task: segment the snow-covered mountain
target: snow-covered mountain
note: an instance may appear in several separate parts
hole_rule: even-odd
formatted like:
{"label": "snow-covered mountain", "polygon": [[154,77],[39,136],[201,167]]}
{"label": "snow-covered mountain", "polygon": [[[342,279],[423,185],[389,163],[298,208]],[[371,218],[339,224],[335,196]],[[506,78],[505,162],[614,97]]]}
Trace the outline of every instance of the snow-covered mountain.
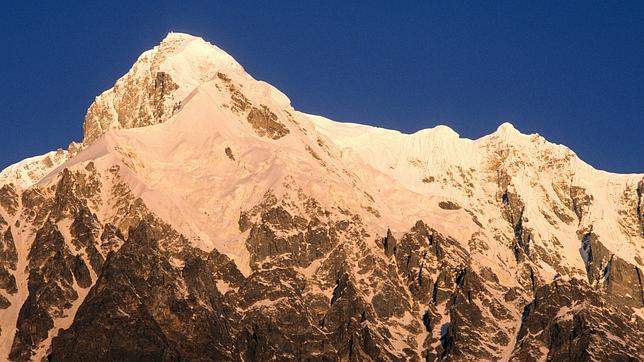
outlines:
{"label": "snow-covered mountain", "polygon": [[565,146],[552,144],[537,134],[525,135],[506,122],[492,134],[476,140],[465,139],[444,125],[410,134],[363,125],[338,122],[294,110],[287,96],[271,85],[254,79],[231,56],[203,39],[171,32],[159,45],[141,55],[129,72],[93,102],[85,117],[83,142],[14,164],[0,173],[0,359],[21,360],[264,360],[644,360],[644,298],[642,275],[644,258],[644,174],[619,175],[594,169]]}

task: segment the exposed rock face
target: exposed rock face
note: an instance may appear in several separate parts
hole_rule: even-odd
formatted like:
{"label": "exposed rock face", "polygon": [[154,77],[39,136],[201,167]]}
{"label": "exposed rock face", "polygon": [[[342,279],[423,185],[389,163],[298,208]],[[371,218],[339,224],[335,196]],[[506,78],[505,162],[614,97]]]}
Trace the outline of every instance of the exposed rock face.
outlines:
{"label": "exposed rock face", "polygon": [[382,240],[383,244],[384,251],[386,256],[390,257],[396,253],[396,249],[397,241],[391,232],[392,231],[388,229],[386,237]]}
{"label": "exposed rock face", "polygon": [[456,210],[461,208],[457,203],[450,201],[443,201],[439,202],[439,207],[446,210]]}
{"label": "exposed rock face", "polygon": [[126,77],[120,80],[115,87],[112,93],[102,95],[90,106],[85,117],[84,128],[84,143],[89,144],[97,138],[106,130],[115,126],[125,128],[140,127],[160,123],[166,120],[179,105],[173,101],[172,93],[179,87],[172,80],[170,75],[161,71],[157,71],[141,79],[135,76]]}
{"label": "exposed rock face", "polygon": [[621,258],[609,252],[601,243],[596,235],[591,230],[582,237],[582,245],[580,251],[585,262],[589,283],[598,287],[605,289],[608,298],[614,300],[615,304],[630,306],[636,308],[644,307],[644,301],[642,297],[643,290],[641,276],[641,269],[637,266],[632,265]]}
{"label": "exposed rock face", "polygon": [[233,161],[235,161],[235,158],[231,148],[230,147],[226,147],[225,149],[225,153],[227,157]]}
{"label": "exposed rock face", "polygon": [[0,205],[11,215],[15,215],[19,205],[18,202],[18,196],[15,190],[15,186],[12,184],[4,184],[0,189]]}
{"label": "exposed rock face", "polygon": [[[240,354],[251,360],[286,359],[310,356],[333,359],[339,356],[349,359],[375,358],[384,356],[395,357],[381,347],[385,330],[371,330],[366,323],[380,319],[377,312],[363,298],[342,260],[350,256],[338,249],[319,269],[322,279],[315,281],[298,272],[295,265],[258,269],[246,279],[229,259],[216,252],[207,255],[190,247],[187,242],[155,218],[146,218],[130,231],[130,236],[121,249],[108,257],[99,280],[79,310],[72,326],[53,340],[51,357],[55,360],[110,359],[150,359],[157,360],[196,359],[220,360],[236,359]],[[290,224],[287,217],[274,208],[263,211],[261,216],[270,229],[295,231],[311,226]],[[383,305],[382,316],[402,315],[404,310],[392,311]],[[261,247],[254,255],[257,260],[266,258]],[[263,237],[277,243],[272,234]],[[327,295],[322,290],[333,291]]]}
{"label": "exposed rock face", "polygon": [[525,206],[518,195],[507,190],[505,190],[501,196],[503,207],[503,214],[507,221],[511,223],[514,233],[514,241],[512,248],[515,257],[519,262],[524,257],[530,255],[530,245],[531,235],[529,229],[525,228],[523,225]]}
{"label": "exposed rock face", "polygon": [[643,180],[638,183],[637,190],[637,207],[636,211],[640,226],[640,231],[642,236],[644,236],[644,180]]}
{"label": "exposed rock face", "polygon": [[[285,264],[291,266],[295,265],[305,267],[309,265],[315,260],[327,254],[337,243],[337,233],[335,224],[328,225],[330,221],[321,211],[314,214],[310,220],[299,216],[292,217],[286,210],[278,206],[261,212],[261,222],[252,226],[249,237],[245,243],[251,255],[251,266],[260,266],[264,268],[276,267]],[[289,233],[289,236],[277,236],[281,233]]]}
{"label": "exposed rock face", "polygon": [[29,295],[21,309],[17,324],[18,329],[9,358],[16,360],[30,360],[33,350],[48,337],[49,330],[53,328],[53,318],[62,316],[65,312],[78,297],[77,292],[73,289],[75,260],[65,243],[64,237],[53,222],[47,222],[38,232],[35,239],[28,257],[30,261],[29,272]]}
{"label": "exposed rock face", "polygon": [[644,326],[639,318],[634,319],[622,309],[606,302],[601,295],[582,282],[574,279],[569,281],[555,281],[538,289],[535,294],[535,299],[525,307],[511,360],[524,361],[536,360],[587,361],[591,360],[632,361],[641,359],[640,340]]}
{"label": "exposed rock face", "polygon": [[0,231],[5,230],[0,233],[0,249],[1,253],[0,260],[0,289],[4,289],[7,293],[12,294],[17,292],[16,280],[12,272],[16,270],[17,262],[17,253],[14,240],[12,234],[11,227],[3,228],[3,224],[7,226],[0,215]]}
{"label": "exposed rock face", "polygon": [[290,133],[289,129],[279,122],[277,116],[266,106],[262,105],[261,108],[252,107],[247,117],[248,121],[260,136],[265,136],[272,139],[278,139]]}
{"label": "exposed rock face", "polygon": [[224,282],[232,288],[238,288],[241,281],[241,275],[230,269],[230,260],[216,252],[206,255],[188,247],[186,241],[153,217],[148,217],[130,230],[129,237],[122,248],[108,257],[99,280],[82,305],[71,328],[61,333],[52,343],[52,358],[56,360],[83,360],[89,358],[103,360],[125,359],[130,360],[158,360],[195,359],[222,360],[231,359],[237,352],[231,338],[234,332],[232,323],[238,321],[236,309],[230,307],[217,288],[217,281]]}
{"label": "exposed rock face", "polygon": [[586,194],[585,190],[583,188],[575,186],[570,187],[571,203],[571,207],[575,213],[580,223],[582,218],[587,211],[588,207],[592,202],[592,197]]}
{"label": "exposed rock face", "polygon": [[[0,289],[4,289],[10,297],[18,302],[19,313],[16,317],[16,331],[7,357],[12,360],[27,360],[38,357],[48,348],[49,341],[60,327],[71,322],[78,306],[102,269],[105,255],[120,245],[121,232],[109,224],[103,225],[91,210],[104,202],[100,197],[102,184],[98,179],[99,175],[91,162],[80,171],[63,170],[56,181],[48,188],[34,188],[12,198],[19,201],[23,208],[17,208],[14,213],[20,220],[10,227],[0,213],[0,238],[2,250],[0,257]],[[16,278],[22,272],[18,268],[22,257],[26,262],[27,281],[26,300],[20,300]],[[28,255],[19,255],[14,235],[22,236],[24,234],[34,235],[28,239]],[[3,296],[2,304],[5,309],[14,304]],[[101,245],[100,233],[105,236]]]}
{"label": "exposed rock face", "polygon": [[[486,292],[489,284],[501,289],[493,273],[478,274],[469,265],[469,254],[458,243],[439,234],[420,221],[396,243],[397,253],[389,255],[366,246],[371,238],[364,231],[359,219],[348,215],[332,224],[333,214],[319,207],[314,200],[308,200],[306,217],[292,217],[274,196],[268,194],[264,201],[240,217],[240,228],[251,230],[247,242],[254,271],[245,278],[232,261],[215,251],[207,255],[193,246],[156,217],[145,217],[132,229],[122,247],[108,256],[100,272],[101,276],[78,310],[73,325],[53,339],[50,357],[55,360],[114,359],[142,359],[165,360],[204,358],[209,360],[236,359],[241,355],[250,360],[309,358],[358,360],[371,359],[401,360],[482,358],[493,359],[499,356],[485,346],[471,342],[492,332],[491,345],[508,345],[511,337],[499,329],[498,321],[513,320],[513,312]],[[404,343],[404,350],[390,350],[389,343]],[[347,244],[342,240],[354,240],[356,245]],[[277,235],[293,235],[288,239]]]}

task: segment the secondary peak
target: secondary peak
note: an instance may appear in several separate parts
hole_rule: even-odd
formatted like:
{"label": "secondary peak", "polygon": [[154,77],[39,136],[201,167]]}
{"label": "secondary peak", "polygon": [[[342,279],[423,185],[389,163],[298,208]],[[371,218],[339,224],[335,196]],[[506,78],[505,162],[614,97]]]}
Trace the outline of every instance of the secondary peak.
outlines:
{"label": "secondary peak", "polygon": [[504,122],[497,128],[496,133],[521,133],[509,122]]}

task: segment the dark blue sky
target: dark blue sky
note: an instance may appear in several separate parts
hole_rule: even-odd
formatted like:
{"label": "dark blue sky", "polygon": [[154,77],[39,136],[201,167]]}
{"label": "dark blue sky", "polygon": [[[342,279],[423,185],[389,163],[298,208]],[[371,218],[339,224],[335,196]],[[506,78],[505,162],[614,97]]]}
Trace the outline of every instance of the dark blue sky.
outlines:
{"label": "dark blue sky", "polygon": [[327,116],[333,119],[365,123],[411,132],[443,122],[465,137],[476,138],[493,131],[502,121],[509,120],[523,132],[539,132],[551,141],[568,145],[583,159],[598,168],[621,172],[644,172],[644,1],[618,1],[469,2],[389,1],[385,2],[323,1],[157,1],[63,2],[17,1],[3,4],[0,13],[0,169],[23,158],[61,147],[82,137],[82,120],[91,100],[126,72],[141,52],[154,46],[171,30],[196,34],[228,51],[256,78],[268,81],[286,93],[298,110]]}

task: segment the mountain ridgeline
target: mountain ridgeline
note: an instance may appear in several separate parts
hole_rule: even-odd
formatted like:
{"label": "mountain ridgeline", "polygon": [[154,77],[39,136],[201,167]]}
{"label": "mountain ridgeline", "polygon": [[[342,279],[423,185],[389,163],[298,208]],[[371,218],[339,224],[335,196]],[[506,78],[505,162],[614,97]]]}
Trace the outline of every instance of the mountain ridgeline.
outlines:
{"label": "mountain ridgeline", "polygon": [[643,361],[644,354],[644,174],[615,174],[593,169],[565,146],[552,144],[537,134],[525,135],[506,122],[488,136],[473,140],[463,138],[444,125],[410,134],[358,124],[342,123],[294,110],[287,96],[267,83],[253,79],[230,55],[200,38],[171,32],[159,45],[141,55],[129,71],[90,105],[83,126],[85,139],[68,147],[22,161],[0,172],[0,360],[105,361],[209,361],[319,360],[326,361]]}

